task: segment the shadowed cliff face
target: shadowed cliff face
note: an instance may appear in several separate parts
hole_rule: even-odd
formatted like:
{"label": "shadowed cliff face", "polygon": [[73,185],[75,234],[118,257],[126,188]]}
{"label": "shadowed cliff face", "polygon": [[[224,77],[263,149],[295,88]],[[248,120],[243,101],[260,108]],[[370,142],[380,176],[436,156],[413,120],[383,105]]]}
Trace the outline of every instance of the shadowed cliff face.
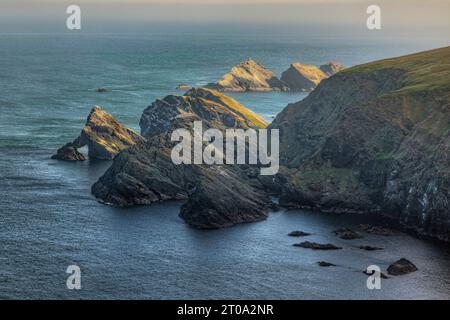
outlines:
{"label": "shadowed cliff face", "polygon": [[379,61],[345,70],[323,81],[305,100],[288,106],[274,121],[269,128],[280,128],[280,156],[288,181],[280,201],[287,206],[311,207],[327,211],[338,211],[363,212],[374,211],[392,216],[420,233],[432,236],[446,241],[450,241],[450,211],[449,207],[450,193],[450,47],[403,57]]}

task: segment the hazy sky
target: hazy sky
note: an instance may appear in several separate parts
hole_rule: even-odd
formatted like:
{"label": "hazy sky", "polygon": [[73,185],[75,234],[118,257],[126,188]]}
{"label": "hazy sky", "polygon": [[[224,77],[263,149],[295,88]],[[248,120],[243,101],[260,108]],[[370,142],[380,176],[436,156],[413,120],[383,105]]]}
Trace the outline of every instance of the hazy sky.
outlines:
{"label": "hazy sky", "polygon": [[357,0],[130,0],[124,1],[108,0],[0,0],[0,32],[54,31],[55,32],[65,32],[66,7],[71,4],[79,4],[82,10],[82,24],[86,31],[105,30],[114,30],[146,24],[217,24],[240,25],[294,25],[315,28],[344,28],[351,32],[365,29],[366,9],[369,4],[379,4],[382,10],[383,32],[399,33],[404,32],[416,32],[442,37],[449,37],[450,23],[450,0],[381,0],[377,1]]}

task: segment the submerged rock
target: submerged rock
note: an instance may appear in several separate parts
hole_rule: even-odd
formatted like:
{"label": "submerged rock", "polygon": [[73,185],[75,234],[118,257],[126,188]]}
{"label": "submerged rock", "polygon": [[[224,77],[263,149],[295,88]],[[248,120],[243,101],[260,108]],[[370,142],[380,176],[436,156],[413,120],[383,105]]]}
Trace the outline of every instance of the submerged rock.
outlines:
{"label": "submerged rock", "polygon": [[370,251],[383,250],[383,248],[377,247],[366,245],[362,246],[359,246],[358,248],[363,250]]}
{"label": "submerged rock", "polygon": [[276,77],[273,72],[251,59],[244,61],[233,67],[231,71],[223,76],[221,80],[216,83],[211,83],[206,86],[208,88],[220,91],[235,91],[239,92],[252,91],[288,91],[289,89],[286,84]]}
{"label": "submerged rock", "polygon": [[288,236],[297,237],[299,237],[308,236],[312,234],[306,232],[300,231],[296,230],[298,231],[293,231],[288,234]]}
{"label": "submerged rock", "polygon": [[362,235],[348,228],[342,228],[340,229],[334,231],[334,232],[339,238],[347,240],[350,240],[362,238]]}
{"label": "submerged rock", "polygon": [[73,144],[75,143],[68,143],[56,151],[58,152],[50,158],[54,159],[66,161],[82,161],[86,160],[86,158],[82,153],[78,152],[76,145]]}
{"label": "submerged rock", "polygon": [[61,159],[61,157],[70,157],[76,160],[85,160],[84,156],[81,157],[77,149],[87,145],[88,149],[88,155],[90,159],[97,159],[108,160],[112,159],[120,152],[139,142],[143,142],[145,139],[137,133],[132,130],[127,128],[121,124],[111,115],[98,106],[94,106],[89,115],[86,123],[79,136],[71,143],[67,144],[59,150],[54,159]]}
{"label": "submerged rock", "polygon": [[305,242],[293,244],[293,246],[311,249],[316,250],[335,250],[342,249],[342,248],[329,243],[327,244],[322,244],[313,242],[305,241]]}
{"label": "submerged rock", "polygon": [[102,88],[97,88],[96,92],[97,91],[99,93],[104,93],[111,92],[111,91],[110,89],[101,87]]}
{"label": "submerged rock", "polygon": [[336,266],[335,264],[323,261],[318,261],[320,262],[317,262],[320,267],[327,267]]}
{"label": "submerged rock", "polygon": [[379,226],[373,226],[366,224],[361,224],[359,227],[364,231],[368,233],[377,235],[386,236],[391,236],[395,234],[395,232],[394,230],[387,227]]}
{"label": "submerged rock", "polygon": [[290,68],[282,73],[281,80],[289,87],[291,91],[311,91],[324,79],[328,77],[322,70],[315,66],[311,65],[307,65],[299,63],[291,64]]}
{"label": "submerged rock", "polygon": [[390,275],[403,275],[414,272],[418,270],[416,266],[411,262],[408,260],[404,258],[403,258],[399,260],[390,265],[387,270]]}

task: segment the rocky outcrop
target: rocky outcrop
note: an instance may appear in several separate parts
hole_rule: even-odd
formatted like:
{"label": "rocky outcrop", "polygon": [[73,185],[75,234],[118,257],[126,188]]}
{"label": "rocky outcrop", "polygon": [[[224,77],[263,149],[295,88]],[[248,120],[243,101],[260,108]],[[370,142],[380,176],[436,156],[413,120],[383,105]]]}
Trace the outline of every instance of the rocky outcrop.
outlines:
{"label": "rocky outcrop", "polygon": [[293,245],[293,246],[311,249],[314,250],[337,250],[342,249],[342,248],[329,243],[328,244],[324,244],[306,241],[305,242],[297,243]]}
{"label": "rocky outcrop", "polygon": [[295,63],[291,64],[290,68],[283,72],[281,78],[282,81],[287,84],[291,91],[311,91],[324,79],[329,76],[317,67],[312,65],[307,65],[299,63]]}
{"label": "rocky outcrop", "polygon": [[68,160],[67,158],[74,160],[85,160],[85,158],[76,150],[84,146],[88,146],[88,154],[90,159],[97,159],[108,160],[112,159],[120,152],[139,142],[143,142],[145,139],[137,133],[132,130],[127,128],[121,124],[111,115],[98,106],[92,108],[87,121],[79,136],[71,143],[67,144],[58,150],[57,154],[51,158],[63,160]]}
{"label": "rocky outcrop", "polygon": [[332,61],[322,65],[319,67],[321,71],[323,71],[328,77],[333,75],[340,71],[344,70],[345,68],[345,66],[339,63]]}
{"label": "rocky outcrop", "polygon": [[450,65],[441,62],[450,60],[450,47],[402,57],[378,61],[344,70],[325,80],[306,98],[300,102],[288,105],[276,118],[269,128],[280,128],[280,156],[286,183],[279,203],[289,207],[306,207],[324,211],[347,212],[373,212],[388,215],[418,233],[450,242]]}
{"label": "rocky outcrop", "polygon": [[179,128],[192,130],[193,121],[202,120],[204,128],[213,128],[221,130],[231,128],[266,127],[266,122],[232,99],[217,92],[206,89],[192,89],[183,96],[168,96],[161,100],[156,101],[144,111],[140,122],[142,134],[147,137],[147,141],[137,144],[118,155],[114,160],[112,165],[100,179],[92,187],[93,194],[102,201],[119,206],[129,206],[147,204],[168,200],[187,200],[181,209],[180,216],[191,226],[202,229],[225,227],[240,223],[258,221],[266,218],[271,204],[269,198],[262,185],[255,177],[255,169],[248,166],[235,166],[223,165],[211,166],[199,164],[174,164],[171,158],[171,151],[175,143],[170,140],[172,130]]}
{"label": "rocky outcrop", "polygon": [[81,153],[77,150],[77,148],[76,144],[72,143],[68,143],[56,151],[58,152],[50,158],[65,161],[82,161],[86,160],[86,157]]}
{"label": "rocky outcrop", "polygon": [[235,100],[217,91],[201,88],[193,88],[186,92],[183,96],[169,95],[162,99],[158,99],[145,109],[140,119],[141,134],[148,138],[166,132],[171,132],[175,129],[187,126],[197,120],[201,120],[206,127],[214,127],[222,130],[228,128],[239,128],[243,129],[254,128],[264,128],[268,125],[267,121]]}
{"label": "rocky outcrop", "polygon": [[210,83],[205,87],[208,88],[220,91],[233,91],[237,92],[254,91],[288,91],[289,89],[284,83],[275,76],[273,72],[251,59],[248,60],[244,61],[233,67],[229,73],[225,74],[221,80],[216,83]]}
{"label": "rocky outcrop", "polygon": [[403,258],[399,260],[390,265],[387,270],[388,274],[397,276],[398,275],[403,275],[414,272],[418,270],[416,266],[410,261],[404,258]]}
{"label": "rocky outcrop", "polygon": [[320,261],[316,263],[321,267],[327,267],[336,266],[335,264],[328,262],[324,261]]}
{"label": "rocky outcrop", "polygon": [[297,230],[295,231],[293,231],[288,234],[288,236],[295,237],[300,237],[312,235],[309,233]]}
{"label": "rocky outcrop", "polygon": [[346,240],[350,240],[362,238],[362,235],[351,229],[347,228],[342,228],[334,231],[335,235],[342,239]]}

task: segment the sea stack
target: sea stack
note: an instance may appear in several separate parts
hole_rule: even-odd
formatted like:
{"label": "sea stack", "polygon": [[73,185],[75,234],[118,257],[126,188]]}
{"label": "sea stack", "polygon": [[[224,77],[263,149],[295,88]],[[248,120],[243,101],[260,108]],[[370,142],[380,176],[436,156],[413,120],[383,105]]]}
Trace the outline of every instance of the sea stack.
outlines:
{"label": "sea stack", "polygon": [[73,142],[67,144],[58,150],[57,154],[51,158],[62,160],[85,160],[85,157],[76,150],[82,147],[88,146],[88,154],[90,159],[111,160],[120,152],[135,144],[145,140],[142,136],[132,130],[127,128],[111,115],[98,106],[94,106],[91,110],[85,125],[80,134]]}
{"label": "sea stack", "polygon": [[273,72],[263,66],[252,59],[248,59],[240,63],[231,69],[231,71],[223,76],[221,80],[216,83],[210,83],[205,87],[208,88],[220,91],[233,91],[237,92],[254,91],[288,91],[289,89],[287,85],[275,76]]}
{"label": "sea stack", "polygon": [[282,73],[281,80],[288,85],[291,91],[312,91],[322,80],[327,78],[329,76],[316,66],[303,64],[299,63],[291,64],[290,68]]}

